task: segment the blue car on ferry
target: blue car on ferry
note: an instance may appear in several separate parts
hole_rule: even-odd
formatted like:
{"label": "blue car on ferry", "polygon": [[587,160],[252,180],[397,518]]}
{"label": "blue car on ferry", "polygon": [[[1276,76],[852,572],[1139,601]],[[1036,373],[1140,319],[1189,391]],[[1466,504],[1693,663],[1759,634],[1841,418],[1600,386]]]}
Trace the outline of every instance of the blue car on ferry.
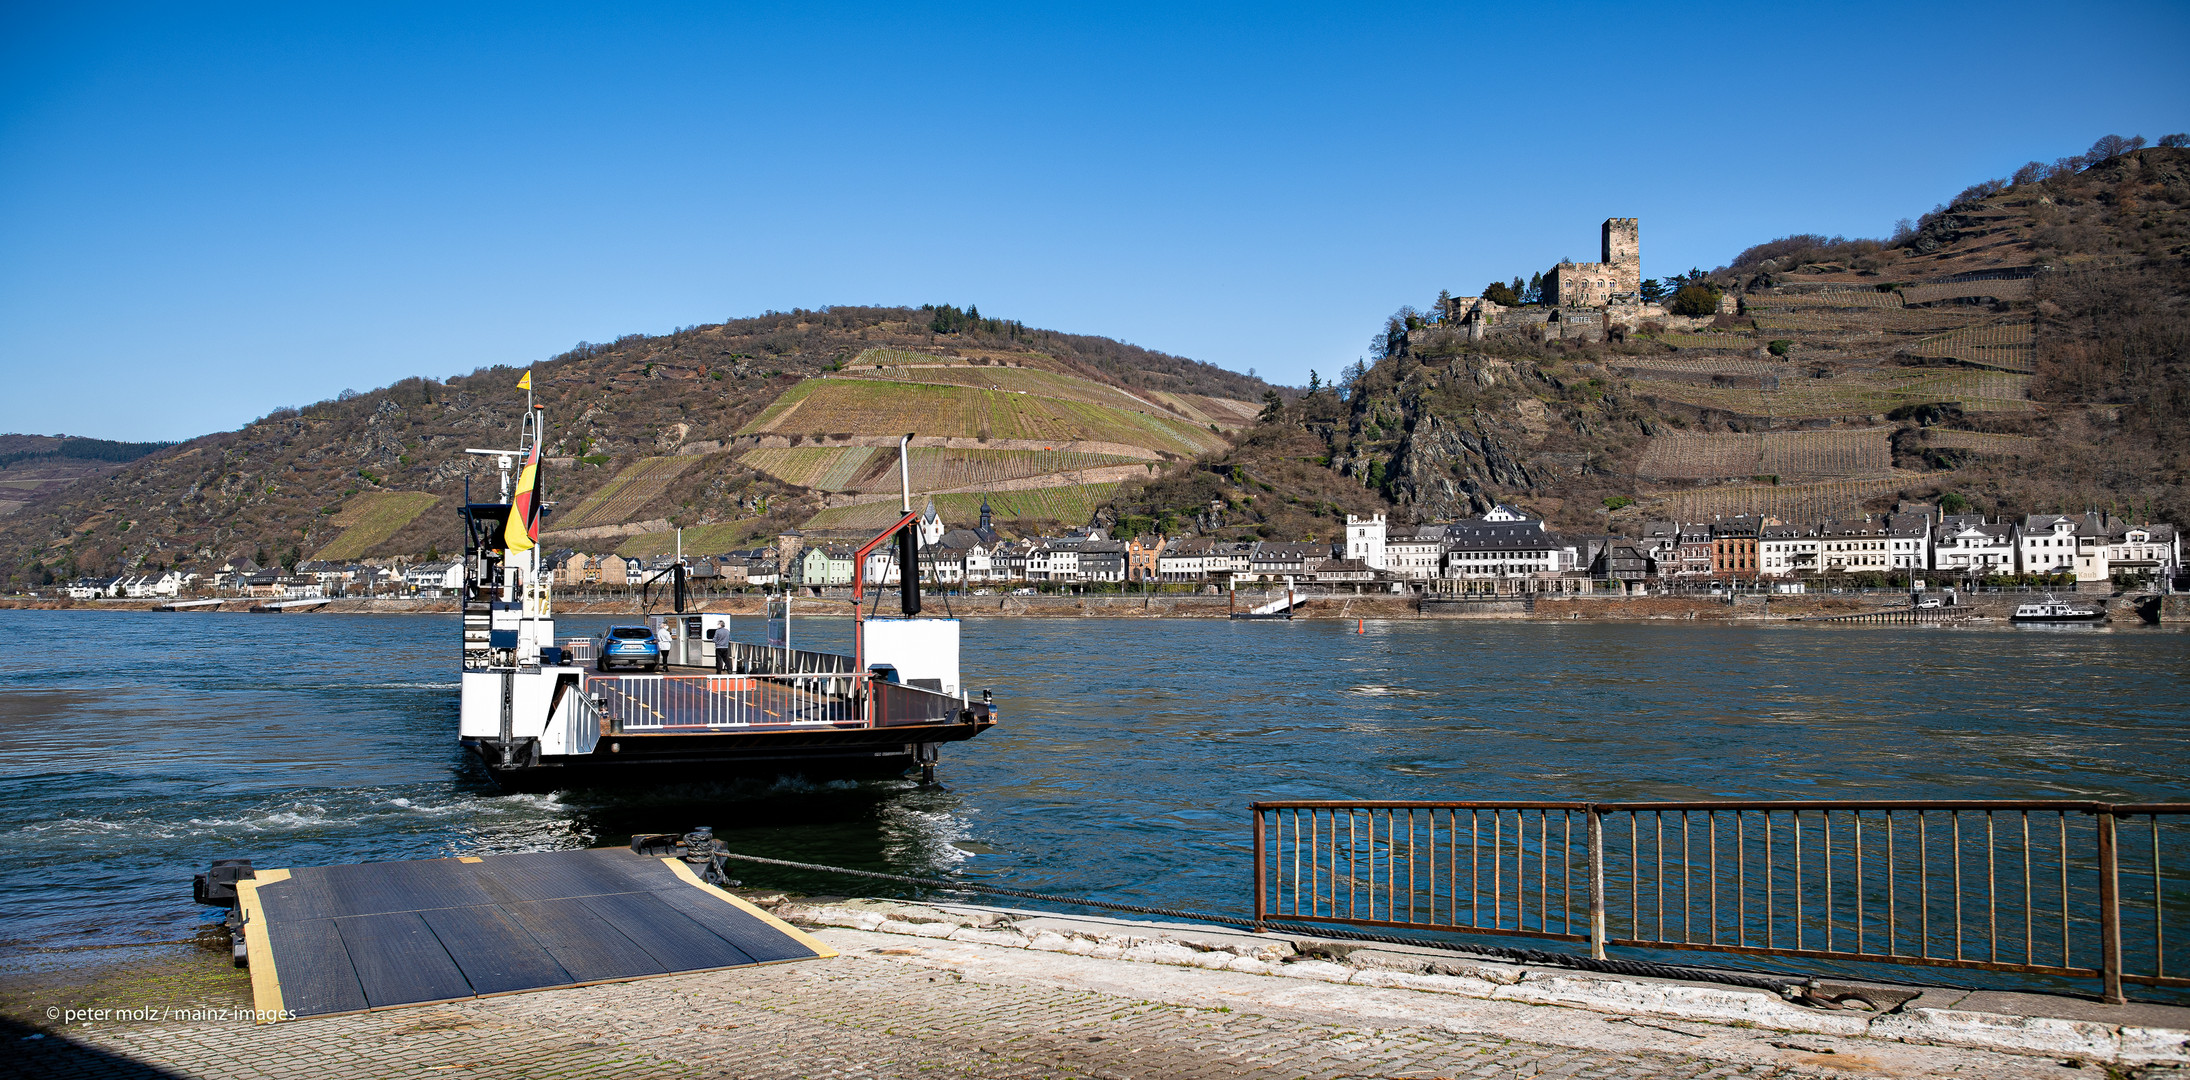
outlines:
{"label": "blue car on ferry", "polygon": [[666,660],[651,629],[645,626],[612,626],[600,638],[596,663],[599,670],[605,672],[616,666],[643,668],[659,671],[665,669]]}

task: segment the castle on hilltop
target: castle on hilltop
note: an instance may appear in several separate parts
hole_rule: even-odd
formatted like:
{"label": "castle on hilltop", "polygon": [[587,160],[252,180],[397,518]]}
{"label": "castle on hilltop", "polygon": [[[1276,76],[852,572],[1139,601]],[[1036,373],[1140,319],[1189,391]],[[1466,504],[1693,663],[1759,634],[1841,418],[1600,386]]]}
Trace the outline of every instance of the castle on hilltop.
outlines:
{"label": "castle on hilltop", "polygon": [[1589,263],[1561,262],[1543,277],[1542,291],[1544,304],[1598,307],[1609,306],[1615,297],[1640,294],[1639,227],[1637,218],[1610,218],[1602,223],[1601,261]]}
{"label": "castle on hilltop", "polygon": [[[1519,305],[1498,302],[1482,296],[1452,297],[1443,301],[1437,320],[1458,329],[1467,341],[1519,337],[1534,340],[1603,341],[1650,323],[1661,329],[1686,329],[1712,321],[1674,316],[1661,304],[1643,299],[1639,249],[1639,218],[1606,218],[1601,227],[1601,261],[1581,263],[1564,260],[1539,277],[1538,294]],[[1721,300],[1721,311],[1731,313],[1738,301],[1729,294]]]}

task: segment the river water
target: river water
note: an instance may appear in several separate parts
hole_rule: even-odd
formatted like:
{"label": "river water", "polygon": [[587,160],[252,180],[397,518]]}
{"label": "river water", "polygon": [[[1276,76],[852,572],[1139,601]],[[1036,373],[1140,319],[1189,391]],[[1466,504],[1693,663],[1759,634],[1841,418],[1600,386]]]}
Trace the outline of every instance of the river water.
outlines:
{"label": "river water", "polygon": [[[0,953],[186,937],[212,914],[190,904],[190,875],[217,857],[246,856],[264,868],[618,844],[633,834],[711,825],[735,850],[813,862],[967,879],[1111,901],[1239,912],[1250,904],[1249,802],[1259,798],[1495,799],[2048,798],[2156,801],[2190,798],[2190,634],[2135,626],[2043,628],[1826,627],[1777,624],[1478,622],[1280,622],[982,619],[964,625],[966,682],[993,688],[1004,722],[972,743],[945,747],[938,788],[903,781],[690,787],[628,794],[498,795],[456,747],[455,617],[0,611],[0,867]],[[749,882],[816,892],[876,891],[838,878],[738,869]],[[846,621],[808,618],[796,626],[801,648],[844,646]],[[562,636],[596,631],[602,619],[565,619]]]}

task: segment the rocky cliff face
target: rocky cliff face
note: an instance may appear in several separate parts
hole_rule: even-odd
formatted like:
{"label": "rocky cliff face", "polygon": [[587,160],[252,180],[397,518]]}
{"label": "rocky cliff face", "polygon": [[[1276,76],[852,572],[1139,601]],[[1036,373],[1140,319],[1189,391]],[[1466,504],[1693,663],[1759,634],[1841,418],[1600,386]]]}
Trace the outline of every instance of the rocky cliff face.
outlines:
{"label": "rocky cliff face", "polygon": [[1393,344],[1387,357],[1357,380],[1342,420],[1327,429],[1335,466],[1384,493],[1401,516],[1423,521],[1476,516],[1503,500],[1524,499],[1576,504],[1570,525],[1594,519],[1578,515],[1589,503],[1571,498],[1615,483],[1651,428],[1652,418],[1628,399],[1592,349],[1562,346],[1472,345],[1440,327],[1417,327]]}
{"label": "rocky cliff face", "polygon": [[1520,461],[1498,432],[1485,430],[1480,417],[1449,419],[1432,412],[1420,416],[1401,442],[1389,473],[1390,496],[1395,504],[1422,520],[1473,517],[1491,509],[1503,494],[1541,492],[1539,477]]}

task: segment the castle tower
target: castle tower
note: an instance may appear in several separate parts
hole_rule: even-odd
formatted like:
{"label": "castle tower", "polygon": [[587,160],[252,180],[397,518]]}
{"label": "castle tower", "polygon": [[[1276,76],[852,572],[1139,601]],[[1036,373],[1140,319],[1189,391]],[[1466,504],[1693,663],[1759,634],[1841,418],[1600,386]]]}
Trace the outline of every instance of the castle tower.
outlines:
{"label": "castle tower", "polygon": [[1602,225],[1602,262],[1612,268],[1615,282],[1612,292],[1619,293],[1633,293],[1639,291],[1640,281],[1639,240],[1638,218],[1609,218]]}

